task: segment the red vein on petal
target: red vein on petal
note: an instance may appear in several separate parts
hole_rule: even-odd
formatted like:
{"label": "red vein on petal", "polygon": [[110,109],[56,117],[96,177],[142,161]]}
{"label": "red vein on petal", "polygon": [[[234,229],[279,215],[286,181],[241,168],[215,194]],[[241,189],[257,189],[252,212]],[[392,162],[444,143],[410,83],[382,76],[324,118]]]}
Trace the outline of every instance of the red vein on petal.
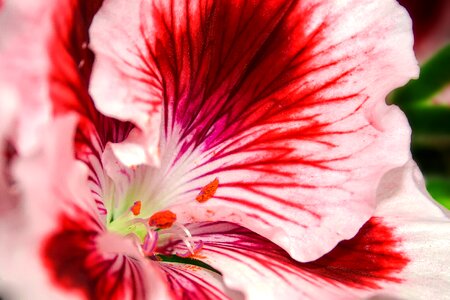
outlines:
{"label": "red vein on petal", "polygon": [[200,267],[194,266],[188,266],[180,264],[172,264],[162,263],[162,269],[166,272],[169,284],[177,299],[184,300],[197,299],[195,300],[224,299],[229,299],[224,293],[210,282],[196,273]]}

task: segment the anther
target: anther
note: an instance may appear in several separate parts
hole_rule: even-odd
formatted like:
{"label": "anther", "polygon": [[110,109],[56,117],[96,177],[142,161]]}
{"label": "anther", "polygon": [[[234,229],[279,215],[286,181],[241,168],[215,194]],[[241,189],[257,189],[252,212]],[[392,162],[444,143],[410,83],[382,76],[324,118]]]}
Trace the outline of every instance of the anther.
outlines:
{"label": "anther", "polygon": [[203,203],[212,198],[214,195],[218,187],[219,183],[219,182],[218,178],[216,178],[211,182],[207,184],[207,185],[203,187],[199,194],[197,195],[196,199],[199,203]]}
{"label": "anther", "polygon": [[161,211],[157,212],[151,216],[148,222],[150,226],[153,226],[162,229],[170,228],[176,220],[176,214],[172,212],[169,210],[164,210],[166,211]]}
{"label": "anther", "polygon": [[135,201],[133,205],[130,210],[131,210],[132,214],[136,216],[140,214],[142,204],[141,201]]}

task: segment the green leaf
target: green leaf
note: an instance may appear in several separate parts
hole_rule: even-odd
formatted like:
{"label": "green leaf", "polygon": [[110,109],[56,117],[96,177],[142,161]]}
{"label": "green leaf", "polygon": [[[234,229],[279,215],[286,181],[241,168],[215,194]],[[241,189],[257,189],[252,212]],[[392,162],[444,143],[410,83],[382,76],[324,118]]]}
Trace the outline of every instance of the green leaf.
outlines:
{"label": "green leaf", "polygon": [[450,106],[414,105],[416,106],[407,106],[403,108],[412,129],[412,140],[413,146],[426,147],[430,147],[442,150],[450,150]]}
{"label": "green leaf", "polygon": [[445,86],[450,84],[450,44],[448,44],[439,51],[428,61],[422,66],[419,78],[416,80],[412,80],[406,85],[393,92],[390,99],[391,102],[402,107],[408,106],[429,101],[445,87]]}
{"label": "green leaf", "polygon": [[424,133],[436,135],[445,134],[450,134],[450,106],[435,106],[418,105],[414,106],[409,106],[404,108],[403,110],[407,116],[411,126],[413,133],[420,134]]}
{"label": "green leaf", "polygon": [[194,265],[209,270],[218,274],[222,274],[220,272],[208,264],[204,262],[197,259],[191,258],[186,258],[175,255],[166,255],[158,254],[156,257],[162,261],[167,262],[181,263],[183,264]]}
{"label": "green leaf", "polygon": [[447,208],[450,209],[450,178],[448,177],[427,177],[426,180],[427,189],[433,198]]}

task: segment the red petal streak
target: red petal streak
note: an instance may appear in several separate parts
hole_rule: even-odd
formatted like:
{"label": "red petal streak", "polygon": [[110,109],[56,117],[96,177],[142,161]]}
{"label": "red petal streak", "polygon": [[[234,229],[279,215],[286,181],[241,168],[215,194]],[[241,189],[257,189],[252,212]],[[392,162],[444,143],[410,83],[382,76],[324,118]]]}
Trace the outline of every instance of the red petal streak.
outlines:
{"label": "red petal streak", "polygon": [[223,293],[223,285],[218,275],[194,265],[173,264],[167,263],[162,263],[162,268],[166,273],[170,288],[174,294],[174,298],[180,300],[189,300],[193,299],[198,300],[208,300],[231,299]]}
{"label": "red petal streak", "polygon": [[88,215],[81,214],[75,219],[65,215],[60,216],[58,230],[49,235],[42,247],[42,258],[51,278],[55,285],[69,291],[82,293],[87,299],[98,300],[146,299],[141,267],[136,260],[120,255],[112,255],[105,256],[96,249],[96,239],[102,230],[100,225]]}
{"label": "red petal streak", "polygon": [[[285,229],[286,243],[282,246],[298,259],[305,261],[316,259],[330,250],[341,240],[353,236],[374,211],[376,183],[387,169],[405,163],[408,151],[407,124],[399,113],[383,114],[386,110],[384,97],[394,83],[404,82],[409,73],[398,66],[394,58],[399,54],[396,34],[405,28],[397,28],[401,22],[383,22],[380,26],[380,20],[408,19],[398,7],[385,8],[385,2],[357,1],[342,2],[336,1],[194,1],[155,0],[144,1],[141,10],[141,35],[147,43],[141,57],[143,66],[148,65],[152,75],[157,70],[158,83],[162,91],[163,115],[161,151],[168,177],[181,171],[176,167],[183,168],[179,195],[184,206],[177,213],[185,212],[187,222],[198,220],[223,220],[237,222],[271,239],[274,226]],[[184,207],[186,202],[204,193],[202,189],[213,177],[220,178],[221,188],[214,192],[214,205],[241,215],[233,219],[225,216],[205,217],[192,205],[192,213]],[[398,132],[388,132],[376,123],[387,115],[390,122],[397,124]],[[325,243],[307,237],[325,234]],[[416,68],[409,51],[410,65]],[[395,150],[400,156],[388,155]],[[344,217],[349,222],[339,222]]]}

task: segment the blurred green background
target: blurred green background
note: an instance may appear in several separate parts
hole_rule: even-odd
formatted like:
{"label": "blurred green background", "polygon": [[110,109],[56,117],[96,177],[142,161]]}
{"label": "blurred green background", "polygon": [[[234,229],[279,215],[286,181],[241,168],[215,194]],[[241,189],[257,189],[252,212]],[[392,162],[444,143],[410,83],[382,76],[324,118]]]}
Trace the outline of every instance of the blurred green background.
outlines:
{"label": "blurred green background", "polygon": [[433,197],[450,210],[450,1],[401,0],[399,1],[408,11],[413,21],[413,27],[415,39],[414,49],[421,67],[420,77],[416,80],[412,80],[405,86],[394,91],[388,98],[389,102],[399,105],[407,116],[412,128],[412,143],[411,148],[413,156],[425,176],[428,190]]}

